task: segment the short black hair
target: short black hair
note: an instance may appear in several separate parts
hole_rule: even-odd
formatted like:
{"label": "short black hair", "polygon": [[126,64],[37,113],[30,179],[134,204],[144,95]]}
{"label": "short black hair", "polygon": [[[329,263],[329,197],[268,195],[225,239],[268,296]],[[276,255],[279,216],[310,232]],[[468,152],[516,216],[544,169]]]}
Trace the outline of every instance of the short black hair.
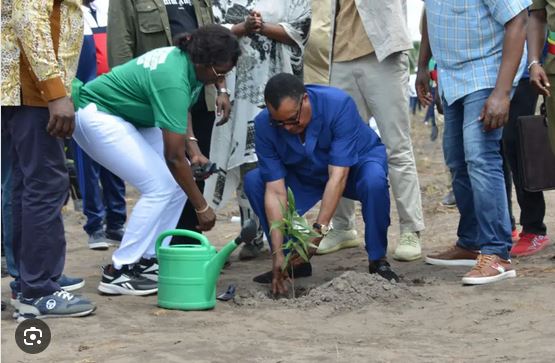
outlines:
{"label": "short black hair", "polygon": [[236,65],[238,58],[241,53],[238,40],[234,34],[228,29],[220,25],[210,24],[197,29],[190,34],[185,34],[174,40],[174,44],[189,55],[194,64],[213,65],[221,65],[229,63]]}
{"label": "short black hair", "polygon": [[282,100],[289,97],[293,99],[300,100],[300,99],[306,91],[306,89],[302,81],[298,77],[288,73],[280,73],[270,78],[270,79],[266,85],[264,93],[265,102],[277,110],[281,104]]}

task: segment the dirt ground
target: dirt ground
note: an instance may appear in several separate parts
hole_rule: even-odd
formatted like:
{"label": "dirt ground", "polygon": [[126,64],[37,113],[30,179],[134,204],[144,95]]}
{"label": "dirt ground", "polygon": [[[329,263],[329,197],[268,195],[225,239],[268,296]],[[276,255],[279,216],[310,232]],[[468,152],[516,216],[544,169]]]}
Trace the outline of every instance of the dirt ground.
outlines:
{"label": "dirt ground", "polygon": [[[236,301],[219,302],[214,310],[195,312],[165,310],[157,307],[157,297],[101,296],[96,290],[100,277],[100,266],[110,262],[110,252],[91,251],[87,247],[82,216],[70,209],[65,216],[68,247],[65,273],[84,277],[87,285],[80,291],[95,301],[98,307],[94,315],[84,318],[46,320],[52,332],[52,341],[46,351],[34,356],[23,353],[15,344],[14,333],[17,324],[11,317],[11,307],[2,313],[2,359],[6,362],[287,362],[503,362],[508,361],[553,362],[555,353],[555,249],[552,245],[538,255],[514,260],[518,274],[517,278],[486,286],[462,287],[460,280],[467,267],[448,268],[425,265],[422,260],[409,263],[390,262],[403,279],[398,285],[367,275],[367,259],[363,247],[355,248],[313,259],[313,277],[295,280],[296,289],[307,294],[294,301],[268,299],[267,287],[252,283],[252,277],[270,268],[269,253],[251,262],[238,262],[236,251],[218,282],[218,291],[223,291],[231,282],[237,285]],[[455,241],[458,216],[457,210],[443,207],[438,204],[448,188],[440,141],[429,141],[429,127],[416,120],[413,124],[413,136],[427,227],[422,236],[424,254],[448,246]],[[217,227],[207,234],[214,245],[221,246],[237,235],[240,225],[230,221],[236,210],[230,206],[219,213]],[[555,238],[555,192],[548,192],[546,224]],[[399,232],[396,211],[392,205],[392,225],[389,232],[390,254],[395,247]],[[9,301],[9,278],[2,278],[2,300]],[[129,192],[130,205],[136,200],[136,193]],[[359,215],[358,230],[361,237],[363,225]],[[519,210],[515,201],[513,209],[518,220]]]}

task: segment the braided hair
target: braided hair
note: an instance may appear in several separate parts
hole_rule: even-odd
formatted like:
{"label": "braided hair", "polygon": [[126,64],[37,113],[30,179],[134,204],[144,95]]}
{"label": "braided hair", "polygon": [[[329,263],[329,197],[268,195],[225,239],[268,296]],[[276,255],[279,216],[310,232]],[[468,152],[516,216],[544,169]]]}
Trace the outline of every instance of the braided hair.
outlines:
{"label": "braided hair", "polygon": [[212,24],[198,28],[190,34],[185,34],[178,37],[174,40],[174,44],[189,55],[194,64],[212,65],[231,63],[235,65],[241,52],[237,38],[226,28],[217,24]]}

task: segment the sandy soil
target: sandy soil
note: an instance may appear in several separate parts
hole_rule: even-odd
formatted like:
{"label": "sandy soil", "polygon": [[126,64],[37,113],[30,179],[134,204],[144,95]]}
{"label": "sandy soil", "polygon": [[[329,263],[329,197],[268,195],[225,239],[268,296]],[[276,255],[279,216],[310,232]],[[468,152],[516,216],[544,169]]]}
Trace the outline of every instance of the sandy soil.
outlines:
{"label": "sandy soil", "polygon": [[[234,253],[231,266],[224,270],[218,284],[218,292],[232,283],[237,284],[237,299],[229,302],[219,302],[213,311],[190,312],[160,309],[156,304],[156,297],[100,296],[96,290],[102,265],[110,262],[110,252],[88,251],[82,225],[84,220],[77,212],[67,211],[65,220],[68,245],[65,273],[86,278],[86,287],[80,291],[95,301],[98,307],[94,315],[84,318],[47,320],[53,335],[51,344],[46,351],[35,356],[25,354],[15,345],[14,332],[17,324],[11,319],[11,307],[2,313],[2,357],[5,362],[152,362],[297,362],[301,361],[340,362],[410,362],[414,361],[495,362],[513,361],[552,362],[555,352],[555,250],[552,245],[538,255],[514,260],[519,278],[487,286],[463,287],[459,281],[467,267],[445,268],[424,265],[422,261],[407,263],[392,262],[393,267],[402,277],[402,282],[396,285],[368,275],[365,250],[361,247],[315,258],[313,262],[314,274],[309,278],[296,280],[296,289],[309,294],[294,301],[268,299],[266,287],[251,282],[253,276],[267,270],[270,265],[269,253],[251,262],[240,262]],[[457,211],[438,205],[448,185],[442,159],[441,142],[429,142],[429,128],[415,121],[413,132],[427,227],[422,236],[424,253],[448,246],[454,242],[458,216]],[[239,225],[229,220],[236,211],[231,206],[220,213],[216,229],[208,233],[209,240],[220,247],[238,234]],[[555,232],[555,192],[548,192],[546,225]],[[397,215],[393,207],[390,233],[390,253],[395,246],[398,235]],[[2,300],[9,300],[8,278],[2,278]],[[132,191],[128,196],[131,205],[137,197]],[[359,217],[358,230],[362,236],[362,222]],[[520,213],[515,202],[514,214]]]}

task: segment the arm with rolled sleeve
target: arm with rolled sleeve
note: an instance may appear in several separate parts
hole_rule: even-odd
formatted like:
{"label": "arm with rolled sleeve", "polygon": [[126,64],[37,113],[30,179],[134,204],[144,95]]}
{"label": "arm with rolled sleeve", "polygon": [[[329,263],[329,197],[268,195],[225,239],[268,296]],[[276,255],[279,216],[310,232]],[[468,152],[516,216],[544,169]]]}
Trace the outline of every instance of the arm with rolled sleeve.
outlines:
{"label": "arm with rolled sleeve", "polygon": [[[265,185],[264,200],[264,207],[267,221],[270,225],[275,221],[283,219],[282,208],[288,204],[285,178],[287,172],[283,163],[275,147],[275,143],[280,141],[275,139],[276,134],[276,130],[270,126],[269,121],[268,111],[264,110],[257,115],[255,119],[255,148],[258,159],[258,167]],[[272,289],[274,294],[286,292],[281,268],[285,259],[282,247],[284,237],[279,229],[272,229],[270,233],[270,238],[272,249],[272,264],[273,268]]]}
{"label": "arm with rolled sleeve", "polygon": [[350,168],[358,162],[357,142],[358,136],[358,130],[360,126],[360,118],[354,101],[349,97],[345,97],[342,102],[331,124],[332,137],[328,170],[329,174],[329,179],[325,187],[319,212],[316,222],[323,225],[329,225],[332,217],[335,213],[339,201],[342,196],[346,186]]}

